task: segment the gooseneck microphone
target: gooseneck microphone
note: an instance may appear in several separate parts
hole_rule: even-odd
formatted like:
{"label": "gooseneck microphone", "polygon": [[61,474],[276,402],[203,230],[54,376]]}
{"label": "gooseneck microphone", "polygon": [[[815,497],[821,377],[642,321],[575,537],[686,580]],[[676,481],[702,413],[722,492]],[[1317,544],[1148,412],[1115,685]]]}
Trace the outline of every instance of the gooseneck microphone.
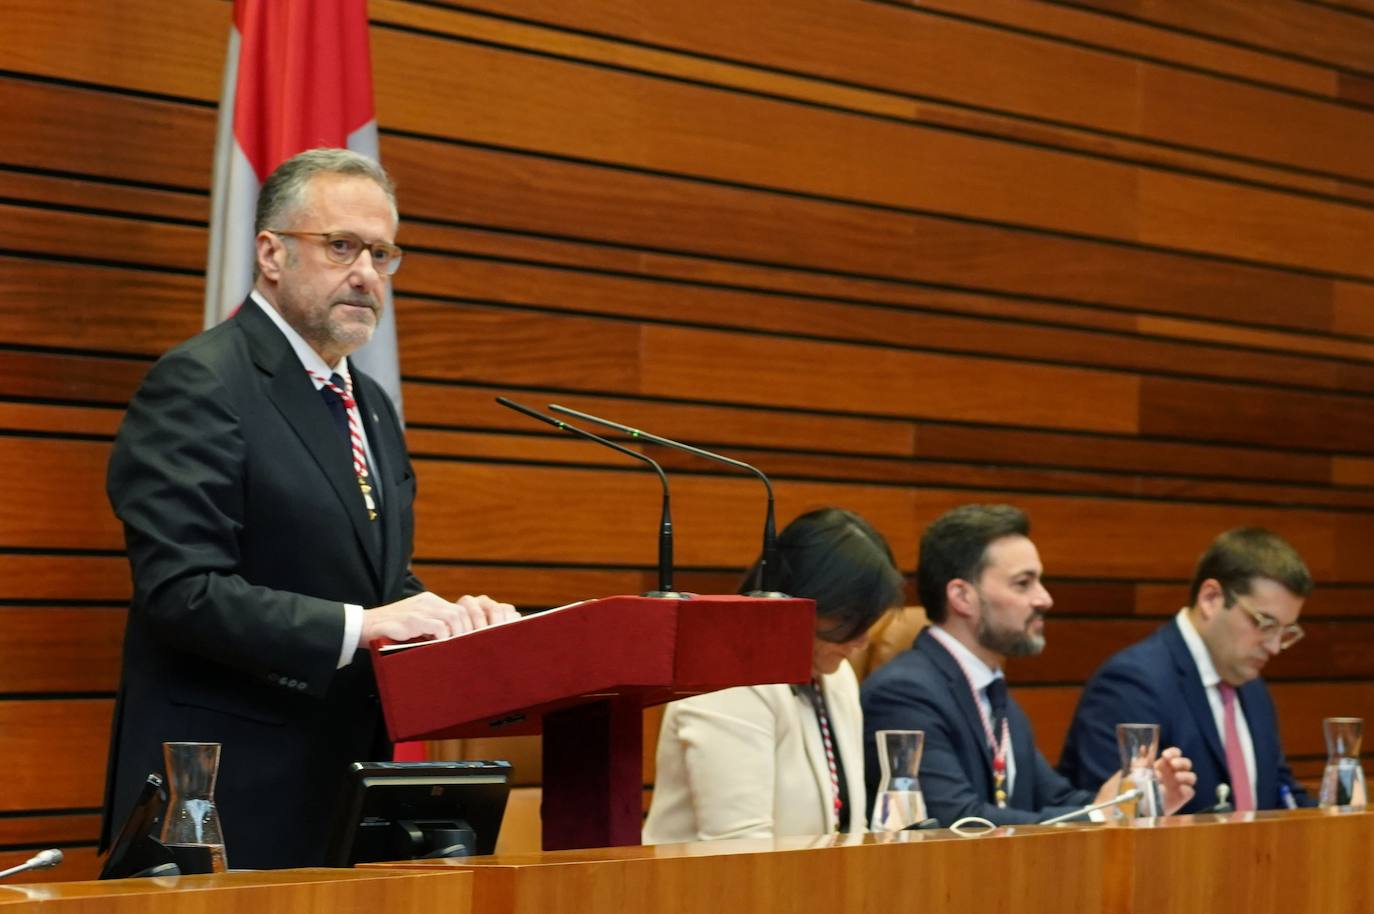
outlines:
{"label": "gooseneck microphone", "polygon": [[640,439],[742,469],[757,476],[764,484],[767,494],[767,503],[759,577],[756,590],[749,592],[748,597],[781,598],[786,596],[777,589],[780,571],[775,523],[774,496],[771,483],[763,472],[748,463],[657,435],[610,420],[556,404],[549,404],[550,410],[604,426],[624,433],[633,438]]}
{"label": "gooseneck microphone", "polygon": [[64,858],[63,852],[59,849],[54,848],[40,851],[24,863],[7,869],[0,872],[0,879],[30,871],[50,869],[60,864]]}
{"label": "gooseneck microphone", "polygon": [[1135,800],[1141,797],[1144,792],[1139,788],[1132,788],[1115,797],[1102,802],[1089,805],[1065,814],[1044,820],[1037,824],[1046,825],[1057,824],[1079,818],[1092,813]]}
{"label": "gooseneck microphone", "polygon": [[598,443],[649,465],[658,475],[662,484],[662,505],[659,535],[658,566],[658,589],[643,594],[647,597],[670,599],[690,599],[690,595],[675,591],[672,584],[673,568],[673,535],[670,508],[669,484],[666,475],[659,464],[647,456],[501,396],[496,396],[496,400],[499,404],[578,437]]}

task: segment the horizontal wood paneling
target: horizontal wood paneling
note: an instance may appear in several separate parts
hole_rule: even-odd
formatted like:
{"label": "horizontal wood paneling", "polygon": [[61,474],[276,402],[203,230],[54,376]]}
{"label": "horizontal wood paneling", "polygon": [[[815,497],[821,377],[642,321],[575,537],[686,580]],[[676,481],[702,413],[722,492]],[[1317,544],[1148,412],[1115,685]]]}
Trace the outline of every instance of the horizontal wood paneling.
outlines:
{"label": "horizontal wood paneling", "polygon": [[99,833],[100,819],[98,815],[89,813],[73,813],[58,815],[0,815],[0,847],[27,847],[50,843],[63,843],[96,842]]}
{"label": "horizontal wood paneling", "polygon": [[[790,4],[771,15],[727,29],[715,28],[716,21],[730,14],[728,5],[675,3],[657,4],[651,13],[631,9],[629,2],[606,3],[590,13],[572,12],[546,0],[528,0],[515,4],[481,3],[497,13],[515,12],[533,19],[587,26],[617,35],[734,58],[755,59],[792,70],[851,79],[895,91],[962,102],[993,100],[997,110],[1229,152],[1369,177],[1349,130],[1374,131],[1374,121],[1314,100],[1278,93],[1249,84],[1083,47],[1079,41],[1060,42],[1014,30],[991,29],[957,19],[925,14],[926,4],[865,4],[859,8],[840,7],[817,0]],[[1268,129],[1263,109],[1289,120],[1305,118],[1318,125],[1316,135],[1331,140],[1299,148],[1289,135]],[[1186,102],[1229,94],[1243,103],[1220,123]],[[430,13],[425,24],[442,28],[443,18]],[[1095,91],[1087,93],[1068,88],[1093,84]]]}
{"label": "horizontal wood paneling", "polygon": [[[1137,431],[1137,386],[1134,379],[1093,371],[994,362],[826,343],[815,343],[649,326],[641,331],[644,356],[642,391],[662,396],[681,397],[705,394],[726,402],[751,403],[771,402],[786,406],[840,411],[860,405],[866,412],[964,420],[1120,432]],[[1082,400],[1046,397],[1049,389],[1075,389]],[[987,386],[973,387],[962,382],[964,371],[981,375]],[[831,373],[814,373],[817,363],[837,366]]]}
{"label": "horizontal wood paneling", "polygon": [[923,0],[919,6],[1025,30],[1053,39],[1076,41],[1131,54],[1237,76],[1252,81],[1281,85],[1315,94],[1339,97],[1340,73],[1328,67],[1275,56],[1129,20],[1098,16],[1089,9],[1079,10],[1050,3],[1020,3],[1015,0]]}
{"label": "horizontal wood paneling", "polygon": [[6,599],[19,601],[74,600],[124,602],[132,595],[128,564],[122,553],[103,556],[35,554],[12,554],[0,552],[0,579],[6,582]]}
{"label": "horizontal wood paneling", "polygon": [[[1123,646],[1142,640],[1162,624],[1160,620],[1109,620],[1061,618],[1052,610],[1046,627],[1046,647],[1043,654],[1034,658],[1020,658],[1009,661],[1007,675],[1011,681],[1019,683],[1051,682],[1056,683],[1085,681],[1113,654]],[[1264,677],[1271,682],[1298,679],[1374,680],[1374,621],[1366,620],[1304,621],[1306,637],[1296,646],[1272,659],[1264,670]]]}
{"label": "horizontal wood paneling", "polygon": [[[216,100],[221,86],[221,69],[232,19],[232,6],[219,0],[185,0],[180,4],[139,7],[139,15],[130,17],[114,6],[70,0],[11,0],[8,6],[12,21],[2,42],[10,70],[193,99]],[[121,66],[112,69],[107,63],[117,58]],[[167,35],[176,35],[177,42],[167,42]]]}
{"label": "horizontal wood paneling", "polygon": [[1257,443],[1274,440],[1280,435],[1305,450],[1365,452],[1374,447],[1374,429],[1348,419],[1368,408],[1364,398],[1313,395],[1295,391],[1257,391],[1218,383],[1181,381],[1164,378],[1145,378],[1140,385],[1140,430],[1147,434],[1174,438],[1197,437],[1224,442]]}
{"label": "horizontal wood paneling", "polygon": [[[916,301],[910,310],[900,295],[868,307],[850,301],[727,288],[714,284],[660,281],[656,276],[610,276],[583,270],[416,254],[407,260],[407,272],[398,292],[447,297],[479,297],[487,301],[658,320],[689,319],[695,323],[837,339],[903,345],[952,352],[990,353],[1018,358],[1152,372],[1172,372],[1184,364],[1191,373],[1280,384],[1374,392],[1374,345],[1331,342],[1332,354],[1353,359],[1343,362],[1287,354],[1280,348],[1293,339],[1295,348],[1303,347],[1303,339],[1264,331],[1235,331],[1215,325],[1196,326],[1194,322],[1141,318],[1116,332],[1101,329],[1079,330],[1045,325],[1035,319],[1015,320],[1014,305],[993,316],[944,314],[942,306],[959,306],[947,300]],[[411,233],[407,240],[428,247],[447,244],[459,251],[463,239],[425,229]],[[407,305],[413,323],[428,323],[433,312]],[[1022,304],[1023,314],[1035,307]]]}
{"label": "horizontal wood paneling", "polygon": [[[1155,499],[1169,501],[1202,501],[1347,509],[1374,507],[1374,492],[1363,489],[1337,489],[1321,486],[1279,486],[1208,480],[1158,478],[1043,467],[962,465],[941,461],[919,462],[898,458],[869,458],[830,454],[814,455],[752,450],[730,448],[732,457],[757,465],[766,465],[773,480],[815,480],[994,490],[1014,489],[1034,492]],[[625,469],[633,465],[626,457],[563,436],[499,434],[413,430],[406,435],[414,455],[489,460],[519,460]],[[668,471],[700,472],[712,468],[699,458],[648,445],[647,452]]]}
{"label": "horizontal wood paneling", "polygon": [[[1371,332],[1358,318],[1370,312],[1365,285],[1339,286],[1320,277],[968,223],[633,174],[600,167],[397,139],[384,143],[384,157],[403,182],[435,183],[435,191],[414,204],[418,216],[485,222],[519,230],[566,235],[593,219],[607,240],[778,264],[808,264],[826,270],[1090,302],[1228,320],[1316,330],[1332,329],[1335,289],[1350,299],[1341,332]],[[881,300],[903,294],[900,288],[867,286],[850,280],[827,287],[847,296]],[[809,277],[810,288],[826,290],[826,277]]]}
{"label": "horizontal wood paneling", "polygon": [[[1010,668],[1046,754],[1055,758],[1081,682],[1108,654],[1154,629],[1183,603],[1196,557],[1223,528],[1265,523],[1294,541],[1319,581],[1304,617],[1308,638],[1268,667],[1291,757],[1319,771],[1322,715],[1372,714],[1374,436],[1359,422],[1374,392],[1374,74],[1360,53],[1374,17],[1293,0],[1228,3],[789,0],[759,7],[724,2],[372,1],[372,49],[383,158],[399,180],[405,267],[394,281],[409,432],[419,484],[416,572],[441,594],[490,593],[529,609],[652,587],[658,486],[641,470],[495,406],[498,392],[535,406],[559,401],[741,456],[773,474],[780,520],[823,503],[859,509],[889,537],[903,571],[913,572],[920,530],[962,501],[1013,501],[1029,510],[1056,601],[1046,654]],[[0,659],[0,766],[18,775],[0,805],[0,849],[63,843],[88,864],[130,575],[104,490],[105,463],[122,408],[155,357],[199,329],[214,125],[231,4],[18,0],[1,31],[0,215],[10,229],[0,253],[0,619],[10,637]],[[680,588],[730,592],[756,550],[764,500],[755,481],[652,447],[673,476]],[[536,783],[539,757],[531,742],[468,744],[463,752],[517,755],[522,783]]]}
{"label": "horizontal wood paneling", "polygon": [[[616,417],[621,423],[648,428],[685,441],[833,452],[847,452],[904,457],[912,455],[915,431],[911,422],[843,416],[812,416],[772,409],[756,409],[657,402],[574,393],[558,395],[559,403],[593,414]],[[496,395],[506,395],[542,409],[551,395],[503,387],[476,387],[413,383],[405,386],[404,399],[412,433],[416,424],[442,425],[451,427],[535,431],[542,429],[527,418],[496,406]]]}
{"label": "horizontal wood paneling", "polygon": [[[492,561],[518,561],[534,554],[548,561],[652,567],[656,559],[656,536],[660,489],[649,475],[533,466],[513,476],[510,468],[497,465],[436,463],[420,465],[424,490],[448,493],[444,500],[426,499],[417,508],[416,555],[423,558],[459,558]],[[755,553],[763,519],[764,493],[757,481],[742,478],[686,476],[675,479],[673,511],[676,559],[684,565],[739,567],[738,556]],[[778,492],[778,515],[788,517],[822,504],[843,503],[865,515],[884,532],[898,554],[913,554],[915,547],[913,493],[877,486],[798,483]],[[500,516],[500,525],[473,525],[470,517]]]}
{"label": "horizontal wood paneling", "polygon": [[6,634],[0,642],[0,692],[81,692],[114,691],[117,685],[125,615],[123,608],[67,607],[32,608],[0,606],[0,627]]}
{"label": "horizontal wood paneling", "polygon": [[[403,183],[435,184],[435,191],[413,201],[415,213],[498,221],[523,229],[563,231],[593,219],[610,237],[650,244],[688,245],[712,253],[825,265],[831,268],[958,284],[978,283],[989,289],[1083,299],[1117,301],[1125,305],[1321,329],[1331,326],[1332,284],[1266,270],[1216,263],[1193,263],[1175,256],[1035,235],[814,201],[769,197],[735,189],[686,184],[669,197],[674,182],[570,163],[511,160],[509,155],[402,140],[386,141],[384,155]],[[41,86],[24,88],[46,96],[32,106],[35,111],[74,104],[73,90]],[[722,218],[760,223],[755,232],[722,234],[715,228]],[[150,117],[119,96],[108,104],[133,120]],[[100,124],[73,142],[105,142]],[[91,226],[85,249],[101,251],[101,233]],[[1342,292],[1368,303],[1372,294],[1360,286]],[[1349,308],[1351,328],[1363,327],[1356,316],[1370,310],[1356,305]],[[22,123],[18,132],[42,134],[42,122]],[[137,181],[145,176],[131,167],[116,174]],[[1061,257],[1073,259],[1072,271],[1054,267]],[[163,144],[151,147],[170,151],[186,147]],[[663,206],[646,210],[645,202],[657,199]],[[48,227],[45,234],[61,238],[61,231]]]}
{"label": "horizontal wood paneling", "polygon": [[[0,257],[0,291],[11,302],[0,341],[67,349],[83,348],[115,353],[159,353],[199,329],[200,320],[187,305],[198,295],[203,282],[197,277],[145,270],[26,260],[16,257]],[[197,244],[188,244],[185,250],[188,264],[194,256],[203,256],[204,233],[179,227],[174,231],[196,238]],[[43,252],[79,256],[71,247],[72,236],[60,231],[60,239]],[[110,237],[96,226],[91,226],[93,250],[109,251]],[[70,316],[55,320],[54,303],[57,294],[75,305]],[[28,209],[45,223],[51,214]]]}
{"label": "horizontal wood paneling", "polygon": [[[74,173],[99,178],[113,178],[187,189],[206,189],[210,183],[214,125],[213,110],[156,98],[134,97],[91,88],[55,88],[46,84],[13,77],[1,77],[6,107],[12,126],[0,138],[0,160],[8,166]],[[100,156],[91,155],[90,136],[100,136]],[[54,96],[61,96],[61,105],[53,105]],[[107,74],[123,68],[107,68]],[[50,54],[49,60],[62,59]]]}
{"label": "horizontal wood paneling", "polygon": [[6,396],[125,404],[150,366],[148,362],[94,356],[7,350],[0,348],[0,390]]}
{"label": "horizontal wood paneling", "polygon": [[104,469],[110,446],[105,442],[0,436],[0,496],[10,508],[0,515],[0,546],[122,550],[122,532],[104,497]]}
{"label": "horizontal wood paneling", "polygon": [[[98,876],[101,864],[94,846],[63,848],[64,860],[60,867],[52,870],[29,873],[21,877],[24,884],[95,880]],[[20,851],[0,851],[0,870],[23,863],[33,856],[37,848]]]}
{"label": "horizontal wood paneling", "polygon": [[1183,5],[1160,0],[1055,0],[1062,2],[1221,38],[1231,42],[1281,51],[1299,58],[1331,62],[1352,69],[1374,73],[1374,25],[1368,18],[1302,0],[1260,0],[1250,3],[1238,3],[1227,0],[1199,0]]}
{"label": "horizontal wood paneling", "polygon": [[0,812],[27,810],[48,810],[99,807],[102,801],[106,751],[113,703],[106,699],[72,699],[25,701],[0,699],[0,731],[6,735],[0,742],[0,767],[10,773],[10,781],[0,798]]}

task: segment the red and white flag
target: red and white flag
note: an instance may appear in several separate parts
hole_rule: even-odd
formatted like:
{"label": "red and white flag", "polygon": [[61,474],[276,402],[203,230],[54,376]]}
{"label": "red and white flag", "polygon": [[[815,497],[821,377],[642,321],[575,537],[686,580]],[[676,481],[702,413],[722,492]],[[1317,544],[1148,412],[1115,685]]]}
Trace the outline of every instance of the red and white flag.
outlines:
{"label": "red and white flag", "polygon": [[[377,124],[374,112],[366,0],[234,0],[234,27],[230,37],[218,122],[205,307],[205,327],[212,326],[234,313],[251,289],[255,247],[253,227],[255,206],[261,184],[277,165],[301,151],[319,146],[346,147],[378,160]],[[401,398],[394,313],[389,300],[372,340],[351,358],[383,385],[400,410]]]}
{"label": "red and white flag", "polygon": [[[254,215],[261,183],[281,162],[304,150],[321,146],[346,147],[379,161],[377,127],[373,103],[366,0],[236,0],[218,120],[205,307],[205,327],[219,323],[241,305],[251,288],[255,254]],[[401,399],[395,322],[389,294],[383,316],[370,342],[349,358],[383,385],[400,411]],[[396,748],[396,760],[424,760],[424,743],[400,743]]]}

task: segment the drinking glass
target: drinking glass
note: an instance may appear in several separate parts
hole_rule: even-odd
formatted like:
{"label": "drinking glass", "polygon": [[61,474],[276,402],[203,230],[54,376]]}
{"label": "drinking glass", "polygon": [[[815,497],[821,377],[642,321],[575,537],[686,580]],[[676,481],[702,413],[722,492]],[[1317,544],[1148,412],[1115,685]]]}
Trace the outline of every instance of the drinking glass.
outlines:
{"label": "drinking glass", "polygon": [[1141,792],[1133,804],[1123,804],[1122,811],[1138,818],[1156,817],[1164,814],[1164,808],[1161,785],[1154,766],[1158,758],[1159,744],[1159,725],[1151,723],[1120,723],[1116,728],[1122,773],[1121,782],[1122,792],[1136,788]]}
{"label": "drinking glass", "polygon": [[882,730],[875,733],[881,773],[871,821],[871,830],[875,832],[889,832],[898,831],[927,819],[926,808],[918,777],[924,738],[924,731]]}
{"label": "drinking glass", "polygon": [[161,834],[161,842],[170,848],[189,848],[208,856],[210,872],[226,872],[227,864],[224,842],[213,797],[221,748],[220,743],[188,742],[165,742],[163,747],[169,797]]}
{"label": "drinking glass", "polygon": [[1324,807],[1343,806],[1362,808],[1366,807],[1366,783],[1360,760],[1363,721],[1359,718],[1334,717],[1323,719],[1323,726],[1328,756],[1319,795],[1319,804]]}

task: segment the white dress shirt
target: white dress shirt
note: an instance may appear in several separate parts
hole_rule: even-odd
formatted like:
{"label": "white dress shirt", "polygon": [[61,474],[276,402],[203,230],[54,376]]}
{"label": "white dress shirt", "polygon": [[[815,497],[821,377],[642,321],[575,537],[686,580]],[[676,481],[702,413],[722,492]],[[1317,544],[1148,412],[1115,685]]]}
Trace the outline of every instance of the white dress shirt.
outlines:
{"label": "white dress shirt", "polygon": [[[1179,611],[1174,619],[1197,667],[1201,682],[1205,689],[1221,746],[1225,749],[1225,729],[1224,708],[1219,687],[1221,679],[1216,670],[1208,648],[1189,617],[1189,610],[1185,607]],[[1249,778],[1251,808],[1255,808],[1256,764],[1252,738],[1238,697],[1234,705],[1237,730]],[[1233,793],[1236,785],[1231,784]]]}

